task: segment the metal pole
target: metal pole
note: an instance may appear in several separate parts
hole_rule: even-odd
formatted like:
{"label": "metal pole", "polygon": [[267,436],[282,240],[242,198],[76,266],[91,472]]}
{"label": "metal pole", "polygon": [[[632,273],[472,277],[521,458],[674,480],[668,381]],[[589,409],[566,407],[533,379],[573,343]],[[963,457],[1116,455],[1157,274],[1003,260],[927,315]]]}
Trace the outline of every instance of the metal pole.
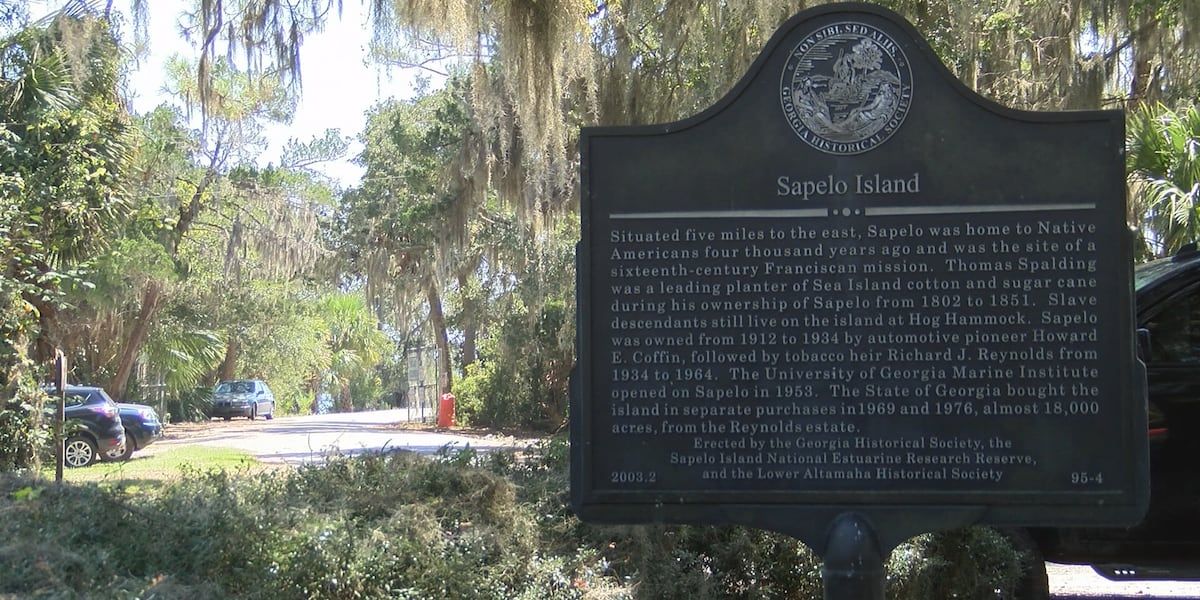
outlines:
{"label": "metal pole", "polygon": [[834,520],[827,539],[822,572],[825,600],[885,600],[885,574],[882,555],[876,534],[868,520],[862,515],[855,513],[843,513]]}

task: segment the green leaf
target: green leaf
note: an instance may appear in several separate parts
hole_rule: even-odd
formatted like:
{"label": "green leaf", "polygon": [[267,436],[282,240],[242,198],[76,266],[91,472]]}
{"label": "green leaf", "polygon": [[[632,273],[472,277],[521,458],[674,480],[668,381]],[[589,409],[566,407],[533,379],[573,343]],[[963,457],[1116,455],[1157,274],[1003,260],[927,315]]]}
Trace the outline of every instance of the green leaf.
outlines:
{"label": "green leaf", "polygon": [[11,497],[14,501],[25,502],[35,500],[42,494],[43,488],[38,487],[26,486],[11,493]]}

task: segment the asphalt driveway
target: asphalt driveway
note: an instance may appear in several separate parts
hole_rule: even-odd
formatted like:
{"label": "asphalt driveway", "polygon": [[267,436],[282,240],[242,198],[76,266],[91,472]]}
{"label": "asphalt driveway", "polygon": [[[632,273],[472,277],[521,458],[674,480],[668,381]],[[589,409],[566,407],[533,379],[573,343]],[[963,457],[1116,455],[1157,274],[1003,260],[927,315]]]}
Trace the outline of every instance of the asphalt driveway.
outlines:
{"label": "asphalt driveway", "polygon": [[350,455],[367,451],[402,450],[426,454],[436,453],[444,448],[471,448],[483,451],[505,448],[521,448],[533,441],[509,436],[486,435],[412,426],[413,419],[420,416],[403,409],[287,417],[254,420],[212,421],[205,423],[183,423],[169,426],[165,438],[148,447],[147,454],[183,445],[200,445],[238,449],[250,453],[263,462],[295,464],[319,462],[331,455]]}

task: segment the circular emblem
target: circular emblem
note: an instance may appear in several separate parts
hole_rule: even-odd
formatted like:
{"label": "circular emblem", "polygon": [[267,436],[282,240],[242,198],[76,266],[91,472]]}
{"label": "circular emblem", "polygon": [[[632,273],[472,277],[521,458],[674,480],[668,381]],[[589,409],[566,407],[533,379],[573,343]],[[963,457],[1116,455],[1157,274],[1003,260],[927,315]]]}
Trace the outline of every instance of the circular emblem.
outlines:
{"label": "circular emblem", "polygon": [[886,33],[870,25],[856,22],[841,22],[826,26],[812,33],[795,46],[788,57],[781,78],[781,100],[783,111],[790,125],[800,138],[818,150],[829,154],[850,155],[866,152],[890,138],[905,120],[912,98],[912,77],[910,65],[900,46]]}

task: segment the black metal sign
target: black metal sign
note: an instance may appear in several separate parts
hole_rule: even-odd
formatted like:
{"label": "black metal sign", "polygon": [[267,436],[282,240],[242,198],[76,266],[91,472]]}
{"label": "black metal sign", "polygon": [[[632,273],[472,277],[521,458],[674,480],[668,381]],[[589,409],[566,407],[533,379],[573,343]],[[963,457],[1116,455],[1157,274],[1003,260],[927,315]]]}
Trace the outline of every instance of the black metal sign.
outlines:
{"label": "black metal sign", "polygon": [[1133,342],[1130,236],[1124,221],[1123,116],[1119,111],[1042,113],[1013,111],[979,97],[953,78],[909,23],[884,8],[856,4],[824,6],[802,13],[783,25],[736,88],[714,107],[684,122],[654,126],[582,130],[582,236],[578,263],[579,356],[572,406],[572,498],[584,519],[623,522],[736,522],[819,540],[835,515],[854,510],[873,518],[887,548],[914,533],[963,524],[1110,524],[1135,522],[1145,510],[1147,474],[1144,385]]}

